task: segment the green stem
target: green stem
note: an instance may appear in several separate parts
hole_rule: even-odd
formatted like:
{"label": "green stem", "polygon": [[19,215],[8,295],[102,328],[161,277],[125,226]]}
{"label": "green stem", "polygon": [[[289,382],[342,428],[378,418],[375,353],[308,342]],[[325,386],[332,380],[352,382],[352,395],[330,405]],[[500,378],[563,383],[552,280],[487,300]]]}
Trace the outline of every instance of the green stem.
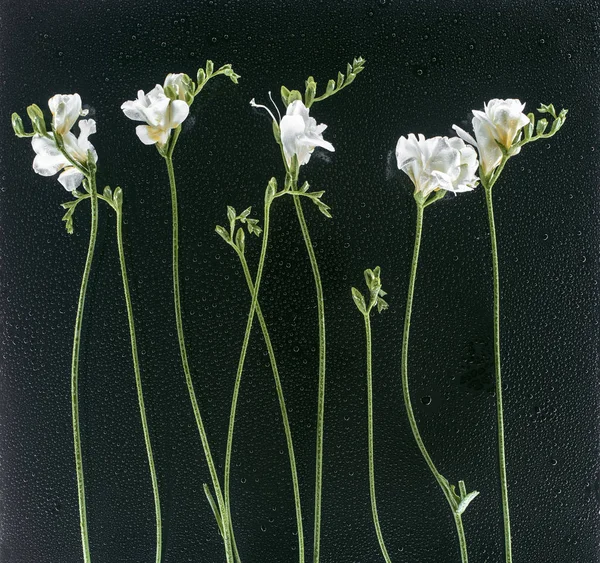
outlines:
{"label": "green stem", "polygon": [[86,293],[92,265],[98,226],[98,205],[95,175],[88,178],[91,206],[91,222],[89,243],[85,265],[81,283],[75,323],[72,351],[71,382],[72,418],[75,460],[77,480],[80,524],[84,563],[91,563],[91,558],[89,546],[84,478],[81,443],[79,413],[78,385],[81,333]]}
{"label": "green stem", "polygon": [[254,318],[258,302],[258,297],[267,250],[269,234],[270,210],[272,199],[268,194],[265,194],[264,211],[264,220],[261,250],[254,289],[252,293],[251,305],[247,320],[246,327],[237,369],[231,405],[226,449],[224,483],[225,499],[225,507],[228,517],[230,527],[232,523],[230,505],[230,481],[232,450],[236,411],[242,375]]}
{"label": "green stem", "polygon": [[173,151],[181,128],[176,128],[168,153],[165,155],[170,185],[172,209],[172,247],[173,261],[172,265],[173,277],[173,292],[178,339],[183,370],[196,423],[200,436],[221,516],[223,523],[223,537],[227,561],[228,563],[233,561],[233,556],[227,512],[222,493],[215,464],[213,460],[206,431],[205,430],[194,388],[188,361],[183,329],[180,292],[178,252],[178,209],[176,185],[173,164]]}
{"label": "green stem", "polygon": [[368,447],[369,469],[369,484],[372,514],[376,533],[380,548],[386,563],[391,563],[391,559],[387,551],[384,541],[379,521],[376,501],[375,484],[374,457],[373,404],[372,373],[372,343],[370,317],[370,310],[364,315],[366,338],[366,349],[367,363],[366,367],[367,375],[368,420]]}
{"label": "green stem", "polygon": [[[258,300],[256,306],[256,312],[261,328],[269,356],[279,402],[286,439],[291,470],[296,514],[298,542],[299,550],[299,562],[304,563],[304,537],[299,485],[292,435],[280,377],[274,351],[266,323]],[[247,262],[243,253],[236,247],[234,247],[240,259],[249,290],[252,295],[255,293],[254,286]]]}
{"label": "green stem", "polygon": [[466,540],[462,523],[462,516],[454,510],[447,483],[442,475],[438,471],[429,454],[421,437],[414,414],[411,402],[408,380],[408,359],[409,335],[414,293],[421,240],[422,236],[424,205],[417,202],[417,216],[414,248],[410,276],[403,333],[402,348],[402,384],[404,400],[412,432],[419,449],[433,475],[443,492],[453,512],[460,546],[462,563],[468,563]]}
{"label": "green stem", "polygon": [[325,322],[324,299],[321,279],[316,257],[304,215],[300,196],[293,195],[295,207],[310,261],[315,283],[318,313],[319,351],[319,369],[317,411],[316,446],[315,493],[314,524],[313,553],[313,563],[318,563],[320,558],[321,501],[322,493],[323,440],[324,426],[325,387],[326,363],[326,345]]}
{"label": "green stem", "polygon": [[129,326],[132,356],[141,422],[142,426],[148,461],[154,498],[156,526],[156,563],[160,563],[162,558],[162,529],[161,510],[157,477],[150,438],[145,408],[135,329],[134,318],[128,279],[123,245],[122,224],[122,209],[117,205],[116,210],[117,234],[117,242],[124,293],[126,303]]}
{"label": "green stem", "polygon": [[497,410],[498,454],[504,529],[505,551],[505,563],[512,563],[511,533],[505,453],[503,402],[502,395],[501,363],[500,348],[500,289],[498,257],[498,253],[491,187],[484,189],[485,193],[489,224],[493,272],[493,287],[494,305],[493,310],[494,336],[495,387]]}

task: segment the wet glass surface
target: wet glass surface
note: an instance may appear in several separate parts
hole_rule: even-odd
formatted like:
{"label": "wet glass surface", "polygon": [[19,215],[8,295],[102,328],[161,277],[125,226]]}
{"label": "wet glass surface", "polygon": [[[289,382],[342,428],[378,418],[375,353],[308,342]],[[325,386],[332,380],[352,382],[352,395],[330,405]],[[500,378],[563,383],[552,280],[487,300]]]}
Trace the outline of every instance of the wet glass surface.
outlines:
{"label": "wet glass surface", "polygon": [[[213,231],[229,204],[240,210],[252,204],[262,223],[263,192],[271,175],[283,180],[281,161],[268,118],[248,104],[252,97],[263,103],[283,85],[303,90],[306,77],[313,74],[321,88],[356,55],[367,58],[366,69],[347,90],[312,108],[336,152],[317,151],[301,174],[332,208],[333,220],[304,205],[324,282],[328,337],[322,562],[381,562],[369,508],[363,323],[349,295],[352,284],[363,289],[363,269],[380,265],[390,310],[373,318],[376,456],[379,513],[392,560],[431,563],[459,561],[452,516],[412,439],[401,398],[400,345],[416,212],[408,178],[397,171],[393,151],[400,134],[451,135],[453,122],[466,128],[471,110],[492,97],[519,97],[531,112],[542,102],[570,109],[566,125],[554,138],[529,145],[509,163],[495,189],[502,290],[502,343],[507,450],[515,561],[563,563],[596,561],[599,553],[598,358],[598,131],[598,2],[551,1],[535,7],[522,2],[397,1],[326,3],[102,1],[64,2],[1,3],[0,124],[2,374],[0,378],[0,561],[8,563],[75,563],[81,560],[70,413],[70,355],[77,296],[89,232],[89,208],[82,204],[75,215],[75,235],[65,233],[60,205],[71,198],[54,179],[34,175],[29,141],[13,137],[9,116],[35,102],[43,108],[54,93],[79,92],[98,125],[99,183],[124,189],[125,241],[145,392],[164,512],[164,563],[223,561],[223,549],[201,485],[209,479],[181,371],[172,306],[169,186],[164,163],[153,148],[143,146],[119,108],[141,88],[147,91],[171,72],[195,73],[208,57],[218,64],[230,62],[242,77],[237,87],[225,79],[210,81],[185,122],[175,156],[180,202],[180,263],[184,322],[193,377],[216,460],[222,472],[231,393],[250,299],[237,257]],[[503,561],[493,386],[491,261],[483,190],[448,197],[427,210],[411,335],[410,376],[415,410],[425,443],[443,475],[482,492],[463,517],[473,563]],[[136,398],[112,214],[102,205],[97,250],[86,306],[80,377],[81,420],[92,558],[97,563],[136,563],[154,560],[154,512]],[[264,341],[255,325],[240,394],[232,470],[232,505],[238,545],[245,563],[287,563],[297,560],[294,509],[284,434]],[[273,206],[271,239],[260,298],[276,349],[296,447],[307,542],[311,546],[318,341],[313,280],[291,199],[282,197]],[[260,241],[245,242],[252,271],[256,269]]]}

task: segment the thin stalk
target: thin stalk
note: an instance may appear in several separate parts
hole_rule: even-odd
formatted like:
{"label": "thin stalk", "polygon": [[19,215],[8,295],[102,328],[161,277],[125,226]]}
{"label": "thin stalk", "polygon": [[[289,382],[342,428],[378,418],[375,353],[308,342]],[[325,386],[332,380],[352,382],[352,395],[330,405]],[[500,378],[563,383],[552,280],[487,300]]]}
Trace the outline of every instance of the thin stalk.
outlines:
{"label": "thin stalk", "polygon": [[[264,213],[264,220],[261,251],[257,271],[256,279],[252,296],[250,309],[247,320],[246,327],[239,359],[231,404],[226,451],[225,464],[224,484],[225,498],[225,508],[229,521],[229,525],[232,527],[230,505],[230,481],[232,450],[236,411],[243,370],[251,333],[254,318],[258,302],[258,297],[267,250],[269,234],[270,212],[270,208],[272,201],[271,196],[265,194]],[[231,532],[233,536],[233,528]]]}
{"label": "thin stalk", "polygon": [[322,284],[318,265],[305,218],[300,197],[293,194],[295,207],[310,261],[315,283],[317,302],[319,345],[319,367],[317,409],[316,450],[315,492],[313,555],[313,563],[318,563],[320,559],[321,500],[322,496],[323,437],[324,431],[325,379],[326,371],[326,344],[324,298]]}
{"label": "thin stalk", "polygon": [[368,313],[364,314],[366,339],[366,354],[367,358],[366,362],[367,380],[368,418],[368,447],[369,469],[369,486],[372,514],[377,537],[382,554],[386,563],[391,563],[391,559],[385,545],[380,525],[377,508],[375,488],[374,449],[373,412],[372,364],[372,342],[370,318],[370,307]]}
{"label": "thin stalk", "polygon": [[492,191],[491,187],[484,189],[485,193],[488,216],[490,234],[493,272],[493,288],[494,304],[493,308],[494,336],[495,387],[497,411],[498,453],[504,530],[505,550],[505,563],[512,563],[511,533],[505,452],[504,425],[504,420],[502,390],[500,346],[500,287],[497,242],[492,197]]}
{"label": "thin stalk", "polygon": [[160,563],[162,558],[162,529],[161,510],[157,477],[150,438],[144,401],[134,320],[133,310],[130,293],[123,245],[122,222],[122,209],[116,205],[117,242],[125,300],[127,309],[131,346],[132,357],[140,415],[153,491],[154,499],[156,527],[156,563]]}
{"label": "thin stalk", "polygon": [[170,185],[172,210],[172,249],[173,261],[172,265],[174,302],[178,339],[183,370],[196,423],[200,436],[221,516],[223,523],[223,537],[227,562],[233,562],[233,554],[230,536],[230,527],[228,521],[228,516],[221,489],[215,464],[212,456],[206,431],[204,426],[194,388],[188,361],[183,328],[179,279],[178,242],[178,209],[176,183],[173,166],[173,151],[180,131],[177,127],[165,158],[167,167]]}
{"label": "thin stalk", "polygon": [[[304,563],[305,554],[303,525],[298,477],[292,435],[284,396],[274,351],[266,323],[261,309],[260,304],[257,299],[256,312],[266,345],[271,365],[281,412],[287,445],[291,471],[296,515],[299,553],[299,562]],[[235,249],[240,259],[250,293],[254,295],[254,285],[248,265],[244,255],[236,246]]]}
{"label": "thin stalk", "polygon": [[447,486],[444,482],[444,477],[439,473],[424,444],[419,431],[412,407],[408,382],[408,355],[409,335],[416,278],[419,254],[422,235],[424,205],[417,203],[417,216],[414,248],[410,276],[404,325],[402,345],[402,386],[405,405],[411,428],[419,449],[434,477],[440,486],[453,512],[460,547],[462,563],[468,563],[467,545],[462,522],[462,516],[454,511]]}
{"label": "thin stalk", "polygon": [[78,385],[81,333],[86,293],[90,275],[93,259],[98,226],[98,202],[96,190],[96,177],[92,175],[88,179],[91,207],[91,220],[89,244],[81,283],[74,330],[72,353],[71,378],[72,422],[74,442],[74,449],[77,481],[80,524],[84,563],[91,563],[89,544],[83,467],[79,415]]}

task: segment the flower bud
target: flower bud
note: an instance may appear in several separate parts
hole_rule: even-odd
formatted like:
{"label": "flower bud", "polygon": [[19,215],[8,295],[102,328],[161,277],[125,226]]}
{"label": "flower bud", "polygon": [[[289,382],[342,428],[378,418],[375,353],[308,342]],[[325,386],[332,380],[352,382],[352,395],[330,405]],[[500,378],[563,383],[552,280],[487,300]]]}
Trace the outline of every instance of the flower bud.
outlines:
{"label": "flower bud", "polygon": [[11,117],[12,124],[14,132],[17,137],[26,137],[30,136],[25,133],[24,126],[21,118],[17,113],[13,113]]}
{"label": "flower bud", "polygon": [[35,103],[27,107],[27,113],[31,120],[34,132],[44,137],[47,133],[44,116],[42,110]]}

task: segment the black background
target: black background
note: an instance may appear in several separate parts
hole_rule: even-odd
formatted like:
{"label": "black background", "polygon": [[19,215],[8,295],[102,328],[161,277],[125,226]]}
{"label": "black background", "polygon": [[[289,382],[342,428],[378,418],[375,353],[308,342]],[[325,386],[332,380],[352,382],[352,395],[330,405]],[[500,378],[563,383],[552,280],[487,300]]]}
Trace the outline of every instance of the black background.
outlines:
{"label": "black background", "polygon": [[[230,397],[250,298],[236,256],[214,232],[215,223],[225,223],[225,206],[253,206],[259,219],[266,181],[283,170],[268,118],[248,105],[251,97],[263,102],[283,84],[300,89],[310,73],[323,86],[356,55],[367,58],[366,69],[349,89],[312,109],[337,152],[317,151],[301,173],[332,207],[332,220],[305,206],[324,280],[329,337],[322,540],[322,563],[382,561],[369,513],[363,323],[350,298],[350,285],[364,289],[362,270],[380,264],[391,311],[373,318],[377,488],[382,529],[394,562],[458,562],[459,554],[450,510],[415,446],[401,401],[399,347],[414,229],[414,203],[408,178],[397,171],[393,151],[400,134],[450,135],[453,122],[467,127],[471,109],[494,97],[518,97],[532,110],[542,101],[570,109],[567,123],[555,138],[527,146],[507,167],[495,190],[502,280],[502,341],[508,466],[515,562],[594,562],[600,554],[598,432],[598,101],[598,3],[594,1],[420,1],[318,2],[175,1],[16,2],[1,1],[0,99],[2,376],[0,380],[0,562],[5,563],[73,563],[81,561],[70,413],[70,351],[77,296],[89,231],[89,210],[79,206],[73,237],[64,232],[59,204],[71,198],[55,180],[34,175],[30,143],[13,136],[9,114],[35,102],[45,109],[52,94],[79,92],[98,124],[99,184],[124,187],[126,242],[148,412],[160,482],[165,526],[165,563],[224,560],[222,546],[201,487],[208,477],[180,366],[172,305],[170,269],[170,205],[166,169],[154,148],[141,145],[119,105],[174,72],[194,73],[210,57],[218,65],[229,61],[242,76],[238,87],[222,77],[210,82],[185,123],[176,154],[181,216],[181,270],[185,328],[194,380],[216,459],[222,471]],[[503,561],[493,396],[491,263],[483,191],[442,200],[427,210],[411,337],[411,388],[423,437],[441,472],[454,483],[460,479],[481,492],[464,517],[472,562]],[[102,205],[99,242],[87,300],[80,378],[81,420],[92,556],[95,563],[154,561],[154,512],[136,399],[112,214]],[[238,544],[245,562],[292,562],[297,559],[293,503],[285,443],[268,357],[256,326],[243,380],[235,441],[232,494]],[[299,463],[307,545],[311,546],[317,366],[316,306],[311,272],[291,200],[276,200],[261,300],[278,354]],[[260,242],[252,238],[246,249],[254,270]]]}

